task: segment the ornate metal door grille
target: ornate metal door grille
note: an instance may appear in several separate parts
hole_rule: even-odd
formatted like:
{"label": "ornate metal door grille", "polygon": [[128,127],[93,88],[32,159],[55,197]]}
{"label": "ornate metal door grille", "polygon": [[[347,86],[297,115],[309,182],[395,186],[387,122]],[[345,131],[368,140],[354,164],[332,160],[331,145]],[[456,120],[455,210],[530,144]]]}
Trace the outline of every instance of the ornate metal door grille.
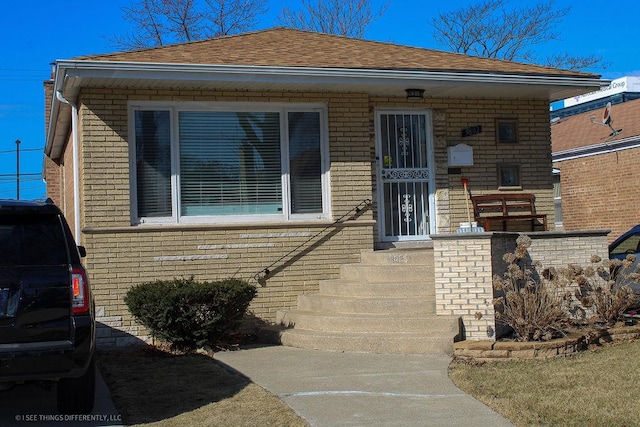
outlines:
{"label": "ornate metal door grille", "polygon": [[430,169],[427,118],[426,114],[379,114],[379,146],[378,165],[381,196],[381,218],[384,229],[383,240],[396,240],[425,238],[430,232],[430,223],[429,206],[431,173]]}

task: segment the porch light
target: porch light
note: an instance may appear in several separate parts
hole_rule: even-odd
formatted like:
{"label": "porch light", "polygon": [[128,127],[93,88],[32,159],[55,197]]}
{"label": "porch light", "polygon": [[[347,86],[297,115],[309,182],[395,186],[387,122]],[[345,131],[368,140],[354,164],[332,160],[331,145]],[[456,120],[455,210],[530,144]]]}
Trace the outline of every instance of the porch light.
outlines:
{"label": "porch light", "polygon": [[424,94],[425,90],[423,89],[410,88],[405,90],[405,91],[407,95],[407,100],[421,100],[424,98]]}

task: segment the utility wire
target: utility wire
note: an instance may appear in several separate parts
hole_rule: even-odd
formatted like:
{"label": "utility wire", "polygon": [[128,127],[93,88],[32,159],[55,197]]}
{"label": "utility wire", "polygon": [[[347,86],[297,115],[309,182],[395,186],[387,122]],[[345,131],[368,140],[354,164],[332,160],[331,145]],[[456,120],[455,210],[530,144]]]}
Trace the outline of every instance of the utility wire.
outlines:
{"label": "utility wire", "polygon": [[[22,149],[22,148],[19,150],[21,153],[26,152],[42,151],[45,149],[41,148],[36,148]],[[13,149],[15,150],[8,150],[0,151],[0,154],[12,154],[16,153],[17,150]]]}

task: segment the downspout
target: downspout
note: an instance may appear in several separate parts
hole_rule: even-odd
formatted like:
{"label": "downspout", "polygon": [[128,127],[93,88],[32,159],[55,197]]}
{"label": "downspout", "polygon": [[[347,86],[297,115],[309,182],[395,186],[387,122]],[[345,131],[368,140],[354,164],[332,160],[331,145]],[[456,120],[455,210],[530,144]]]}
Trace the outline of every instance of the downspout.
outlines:
{"label": "downspout", "polygon": [[74,198],[74,232],[77,245],[81,245],[80,209],[79,169],[78,138],[78,107],[73,103],[63,97],[62,93],[58,90],[56,93],[56,98],[61,102],[71,106],[72,110],[72,127],[71,131],[72,135],[73,163],[73,176],[74,186],[73,190]]}

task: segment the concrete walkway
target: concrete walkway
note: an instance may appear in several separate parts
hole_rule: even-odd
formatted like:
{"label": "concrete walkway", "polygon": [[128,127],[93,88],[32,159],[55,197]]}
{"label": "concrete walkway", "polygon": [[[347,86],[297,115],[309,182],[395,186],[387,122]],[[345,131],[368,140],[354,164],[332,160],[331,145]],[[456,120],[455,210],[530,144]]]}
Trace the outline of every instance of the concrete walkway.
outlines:
{"label": "concrete walkway", "polygon": [[348,353],[308,350],[279,346],[215,353],[215,359],[246,376],[257,384],[277,395],[313,426],[321,427],[338,426],[487,426],[497,427],[514,425],[486,406],[458,389],[448,378],[447,371],[451,358],[442,356]]}

